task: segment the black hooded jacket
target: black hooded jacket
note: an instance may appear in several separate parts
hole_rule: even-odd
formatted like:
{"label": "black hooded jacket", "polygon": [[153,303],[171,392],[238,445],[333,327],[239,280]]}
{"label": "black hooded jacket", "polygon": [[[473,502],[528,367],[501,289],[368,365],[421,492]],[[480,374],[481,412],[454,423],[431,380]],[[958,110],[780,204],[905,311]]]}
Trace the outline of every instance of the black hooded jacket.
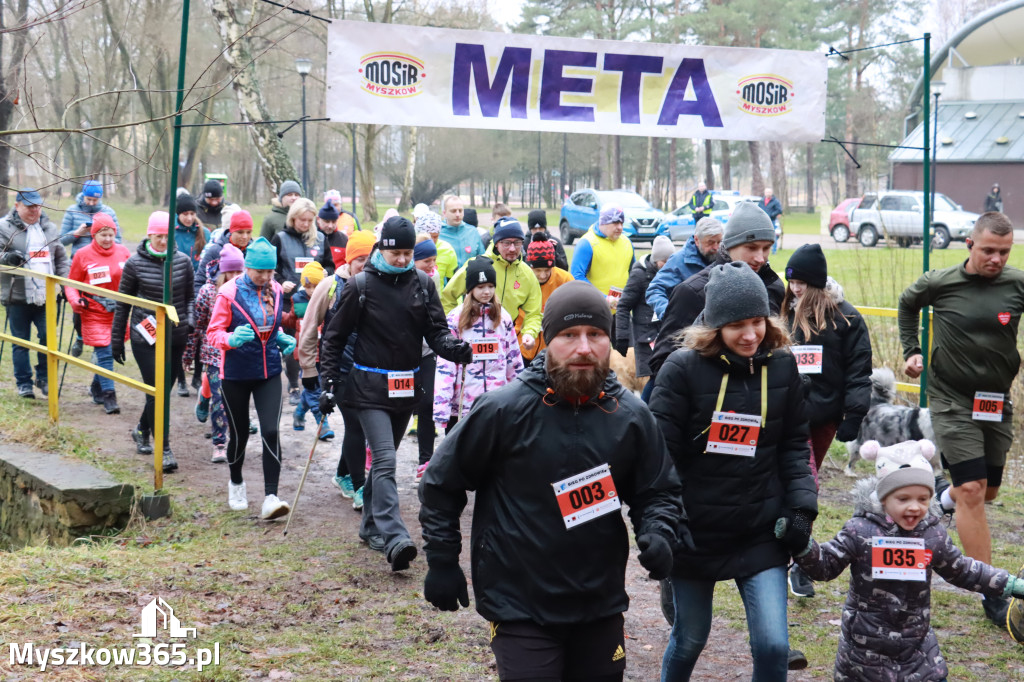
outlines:
{"label": "black hooded jacket", "polygon": [[479,613],[492,622],[527,620],[544,626],[586,622],[621,613],[629,607],[623,579],[630,548],[626,526],[618,509],[567,530],[552,484],[607,463],[618,495],[627,506],[635,534],[657,533],[676,545],[678,525],[685,520],[678,480],[665,450],[664,439],[647,407],[609,375],[600,398],[577,406],[548,393],[544,351],[518,378],[503,388],[483,394],[437,450],[420,484],[420,518],[428,561],[457,559],[463,545],[459,520],[470,490],[476,491],[471,536],[472,583]]}
{"label": "black hooded jacket", "polygon": [[[135,254],[128,259],[124,265],[118,292],[157,302],[163,302],[163,277],[164,259],[152,256],[147,249],[148,237],[140,243]],[[187,343],[190,323],[192,319],[195,296],[193,285],[194,274],[191,258],[176,249],[172,269],[172,300],[180,323],[172,327],[171,340],[174,345]],[[137,342],[146,342],[135,326],[154,311],[141,308],[117,302],[112,325],[112,340],[116,342],[124,338],[126,326],[131,325],[131,339]]]}
{"label": "black hooded jacket", "polygon": [[[674,287],[671,292],[665,313],[662,317],[658,335],[653,354],[649,361],[651,371],[656,375],[667,358],[678,346],[675,336],[680,331],[692,326],[705,307],[705,287],[709,280],[711,268],[732,261],[726,250],[722,248],[712,264]],[[769,264],[766,263],[756,272],[767,288],[771,315],[779,314],[785,293],[785,285]]]}
{"label": "black hooded jacket", "polygon": [[[769,568],[789,564],[789,552],[773,533],[776,521],[788,511],[802,510],[814,518],[817,513],[817,491],[810,469],[809,429],[804,404],[804,390],[794,357],[787,349],[761,350],[752,358],[742,358],[726,350],[720,357],[707,358],[690,349],[675,350],[662,367],[650,400],[650,408],[658,422],[681,481],[696,552],[676,556],[673,575],[694,579],[723,580],[750,576]],[[758,416],[765,407],[765,421],[758,436],[754,457],[706,452],[710,427],[724,375],[728,377],[721,411]],[[766,367],[767,395],[762,397],[762,367]]]}
{"label": "black hooded jacket", "polygon": [[378,270],[370,260],[363,269],[365,276],[361,303],[357,277],[350,278],[340,295],[339,308],[323,331],[320,375],[325,389],[330,383],[340,387],[342,355],[350,336],[358,333],[354,350],[354,365],[338,401],[349,407],[397,412],[414,409],[419,398],[389,398],[387,371],[415,371],[420,367],[423,340],[441,357],[456,363],[471,361],[472,353],[469,344],[451,335],[435,286],[431,280],[414,268],[396,275],[386,274]]}

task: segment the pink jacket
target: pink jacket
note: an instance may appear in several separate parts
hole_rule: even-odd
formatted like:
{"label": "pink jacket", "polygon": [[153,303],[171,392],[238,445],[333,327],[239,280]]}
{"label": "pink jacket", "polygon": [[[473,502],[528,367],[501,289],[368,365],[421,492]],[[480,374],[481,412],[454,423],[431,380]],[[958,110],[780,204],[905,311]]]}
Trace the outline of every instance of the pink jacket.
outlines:
{"label": "pink jacket", "polygon": [[[446,317],[452,334],[472,344],[479,342],[496,342],[496,359],[475,361],[466,366],[462,416],[468,413],[475,399],[512,381],[524,368],[513,321],[508,313],[502,308],[500,322],[496,330],[489,319],[478,319],[472,328],[459,333],[458,322],[464,304],[460,304]],[[462,367],[438,356],[435,378],[434,421],[443,428],[454,414],[458,412],[461,385]]]}

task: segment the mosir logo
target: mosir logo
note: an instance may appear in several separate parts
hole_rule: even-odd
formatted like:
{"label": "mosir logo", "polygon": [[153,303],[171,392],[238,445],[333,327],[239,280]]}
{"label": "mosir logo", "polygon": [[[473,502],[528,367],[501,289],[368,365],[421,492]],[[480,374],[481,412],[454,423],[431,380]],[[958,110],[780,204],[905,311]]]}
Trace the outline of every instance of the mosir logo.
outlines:
{"label": "mosir logo", "polygon": [[359,71],[362,77],[362,88],[377,96],[396,98],[411,97],[422,93],[422,81],[426,77],[424,64],[411,56],[388,52],[365,55],[361,60]]}
{"label": "mosir logo", "polygon": [[761,74],[747,77],[739,81],[737,93],[741,100],[739,108],[748,113],[761,116],[775,116],[788,113],[793,109],[794,89],[792,83],[778,76],[769,74]]}

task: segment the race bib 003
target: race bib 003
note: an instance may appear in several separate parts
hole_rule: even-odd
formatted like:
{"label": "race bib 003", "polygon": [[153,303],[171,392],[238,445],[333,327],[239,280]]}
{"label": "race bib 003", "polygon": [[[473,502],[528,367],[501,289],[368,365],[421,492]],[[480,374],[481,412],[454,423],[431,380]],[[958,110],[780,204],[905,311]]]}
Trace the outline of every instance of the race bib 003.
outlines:
{"label": "race bib 003", "polygon": [[755,456],[761,423],[761,416],[715,411],[713,415],[708,437],[706,452],[710,453],[735,455],[751,457]]}
{"label": "race bib 003", "polygon": [[872,547],[872,579],[911,581],[926,581],[926,569],[931,560],[931,552],[925,549],[925,542],[923,538],[896,537],[873,537],[871,541]]}
{"label": "race bib 003", "polygon": [[1003,419],[1003,409],[1005,397],[1003,393],[976,392],[973,404],[972,419],[982,421],[1001,422]]}
{"label": "race bib 003", "polygon": [[618,511],[621,505],[608,464],[603,464],[589,470],[562,480],[552,484],[558,505],[567,530],[610,513]]}
{"label": "race bib 003", "polygon": [[387,373],[388,393],[388,398],[409,398],[414,397],[414,373],[411,371],[393,371]]}
{"label": "race bib 003", "polygon": [[796,360],[799,373],[804,374],[822,374],[823,346],[819,345],[796,345],[790,348]]}

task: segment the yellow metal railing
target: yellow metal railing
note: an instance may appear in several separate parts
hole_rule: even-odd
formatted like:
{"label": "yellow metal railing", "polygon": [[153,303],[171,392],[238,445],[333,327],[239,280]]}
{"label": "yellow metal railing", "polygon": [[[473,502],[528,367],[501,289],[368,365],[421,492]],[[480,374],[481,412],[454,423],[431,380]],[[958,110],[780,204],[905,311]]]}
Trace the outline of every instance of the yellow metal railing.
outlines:
{"label": "yellow metal railing", "polygon": [[[46,346],[1,332],[0,339],[47,355],[47,370],[49,418],[55,425],[59,420],[58,379],[59,362],[65,362],[141,391],[155,398],[154,423],[154,490],[162,490],[163,445],[166,426],[163,420],[166,382],[165,371],[167,344],[166,324],[168,318],[175,324],[180,323],[174,306],[128,295],[62,277],[37,272],[23,268],[5,267],[1,270],[5,275],[26,276],[45,280]],[[57,318],[58,305],[56,288],[61,285],[84,292],[98,295],[137,307],[155,311],[157,330],[155,348],[156,357],[155,382],[153,386],[106,369],[61,351],[59,345]]]}
{"label": "yellow metal railing", "polygon": [[[893,308],[889,308],[862,306],[854,306],[862,316],[869,317],[873,316],[877,317],[898,318],[898,310]],[[920,388],[919,384],[904,382],[896,382],[896,386],[897,390],[908,393],[916,394],[920,394]],[[933,319],[934,315],[933,311],[929,311],[929,340],[934,338],[932,326],[934,322]]]}

